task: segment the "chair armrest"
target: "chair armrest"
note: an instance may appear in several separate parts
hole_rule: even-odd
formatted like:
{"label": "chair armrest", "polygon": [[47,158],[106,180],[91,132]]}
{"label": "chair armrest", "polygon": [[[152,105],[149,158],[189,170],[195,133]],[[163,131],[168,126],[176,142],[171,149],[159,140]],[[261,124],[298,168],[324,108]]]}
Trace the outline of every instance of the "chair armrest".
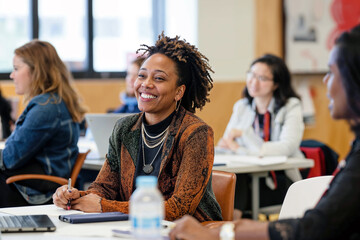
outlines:
{"label": "chair armrest", "polygon": [[19,181],[31,179],[40,179],[49,181],[57,183],[61,185],[66,185],[68,181],[69,180],[60,177],[47,175],[37,174],[20,174],[22,175],[18,175],[12,176],[6,179],[6,183],[8,184]]}

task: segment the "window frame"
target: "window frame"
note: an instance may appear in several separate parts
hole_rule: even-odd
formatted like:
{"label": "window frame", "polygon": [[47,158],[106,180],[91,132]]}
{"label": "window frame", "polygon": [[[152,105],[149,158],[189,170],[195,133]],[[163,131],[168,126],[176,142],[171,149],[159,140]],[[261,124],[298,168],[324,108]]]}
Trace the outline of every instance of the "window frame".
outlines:
{"label": "window frame", "polygon": [[[87,46],[86,52],[87,56],[86,63],[88,70],[86,71],[76,71],[72,72],[74,79],[94,79],[117,78],[125,78],[126,74],[126,71],[118,72],[96,72],[94,69],[93,52],[93,38],[94,34],[93,27],[94,23],[93,14],[92,7],[93,9],[93,0],[86,0],[87,7],[87,40],[86,38]],[[162,31],[165,27],[165,0],[152,0],[152,9],[153,15],[152,24],[154,31],[154,43],[157,39],[157,37]],[[38,0],[30,0],[30,18],[32,22],[31,24],[32,28],[30,32],[32,33],[31,39],[37,39],[39,36],[39,21],[38,4]],[[0,72],[0,80],[10,80],[10,72]]]}

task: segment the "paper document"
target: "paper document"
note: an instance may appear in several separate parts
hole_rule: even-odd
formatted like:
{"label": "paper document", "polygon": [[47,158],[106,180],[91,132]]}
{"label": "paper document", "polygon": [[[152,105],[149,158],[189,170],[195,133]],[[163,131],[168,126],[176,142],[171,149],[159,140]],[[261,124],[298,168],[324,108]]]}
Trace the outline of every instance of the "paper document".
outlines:
{"label": "paper document", "polygon": [[53,204],[49,204],[51,205],[43,205],[24,207],[18,207],[0,208],[0,213],[4,213],[12,215],[25,215],[23,214],[30,215],[35,215],[46,214],[49,216],[56,216],[67,214],[79,214],[83,213],[83,212],[76,210],[66,210],[58,207]]}
{"label": "paper document", "polygon": [[286,156],[273,156],[261,157],[253,156],[233,155],[226,154],[222,155],[216,155],[215,153],[215,157],[214,164],[217,164],[224,163],[228,166],[235,166],[239,164],[244,164],[263,165],[261,166],[279,164],[284,163],[288,160]]}

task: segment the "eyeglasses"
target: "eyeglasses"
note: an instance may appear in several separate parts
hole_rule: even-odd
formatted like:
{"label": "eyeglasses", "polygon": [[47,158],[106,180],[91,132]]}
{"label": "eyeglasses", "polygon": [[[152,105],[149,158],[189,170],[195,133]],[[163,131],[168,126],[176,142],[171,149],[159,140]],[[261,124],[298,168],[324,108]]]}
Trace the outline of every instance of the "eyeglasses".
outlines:
{"label": "eyeglasses", "polygon": [[260,75],[256,75],[256,74],[250,71],[248,71],[246,77],[247,75],[247,80],[249,80],[253,78],[255,78],[260,81],[262,82],[271,81],[274,79],[272,78],[271,78],[264,76]]}

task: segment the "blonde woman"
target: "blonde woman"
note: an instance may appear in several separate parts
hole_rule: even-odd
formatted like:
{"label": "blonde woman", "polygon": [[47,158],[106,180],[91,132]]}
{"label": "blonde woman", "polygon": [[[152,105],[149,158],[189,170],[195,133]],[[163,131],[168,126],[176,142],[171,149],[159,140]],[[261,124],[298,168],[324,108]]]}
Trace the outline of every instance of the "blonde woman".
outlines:
{"label": "blonde woman", "polygon": [[16,51],[13,60],[13,70],[9,77],[14,81],[16,93],[24,96],[27,106],[17,121],[15,129],[6,142],[6,147],[1,151],[0,168],[0,189],[1,193],[0,202],[0,207],[15,206],[46,203],[51,200],[51,196],[58,186],[50,182],[37,180],[30,180],[8,185],[4,181],[10,176],[20,174],[45,174],[63,177],[69,177],[73,165],[78,155],[79,123],[82,119],[86,109],[79,103],[79,97],[71,85],[71,75],[51,44],[43,41],[34,40],[14,50]]}

